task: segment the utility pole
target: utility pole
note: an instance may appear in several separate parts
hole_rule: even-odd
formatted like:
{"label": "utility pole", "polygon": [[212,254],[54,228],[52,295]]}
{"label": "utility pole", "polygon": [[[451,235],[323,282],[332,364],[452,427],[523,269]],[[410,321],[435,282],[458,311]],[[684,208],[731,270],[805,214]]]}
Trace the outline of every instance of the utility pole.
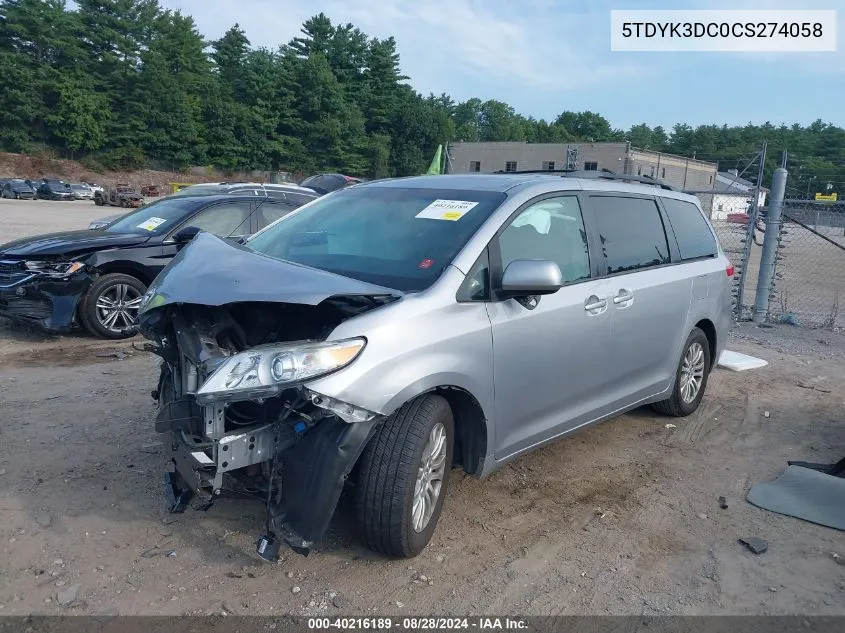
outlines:
{"label": "utility pole", "polygon": [[754,322],[759,323],[764,321],[768,313],[769,296],[771,292],[774,275],[775,261],[782,220],[782,215],[788,171],[782,167],[776,169],[773,175],[771,195],[761,258],[753,318]]}

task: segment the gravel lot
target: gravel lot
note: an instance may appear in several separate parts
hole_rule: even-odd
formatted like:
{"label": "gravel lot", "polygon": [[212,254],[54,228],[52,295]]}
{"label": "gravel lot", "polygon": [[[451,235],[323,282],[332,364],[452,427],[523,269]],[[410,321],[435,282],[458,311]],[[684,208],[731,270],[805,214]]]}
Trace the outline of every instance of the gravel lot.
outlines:
{"label": "gravel lot", "polygon": [[[743,500],[751,484],[776,477],[790,458],[830,463],[842,457],[845,440],[842,413],[845,378],[845,338],[839,334],[787,326],[736,328],[729,347],[766,358],[770,366],[747,373],[715,372],[700,411],[686,420],[670,420],[643,409],[580,433],[515,462],[482,482],[462,475],[455,476],[432,544],[415,560],[388,561],[361,547],[352,534],[351,515],[345,501],[319,550],[306,559],[288,551],[278,565],[263,564],[251,553],[264,516],[260,504],[226,501],[208,511],[169,515],[165,510],[160,476],[166,465],[162,446],[152,427],[155,360],[127,343],[100,342],[77,335],[53,337],[4,323],[0,325],[0,569],[0,614],[48,613],[115,614],[247,613],[252,614],[800,614],[845,615],[845,568],[831,554],[845,555],[845,534],[757,509]],[[25,234],[84,227],[90,219],[112,212],[89,203],[20,202],[0,200],[0,243]],[[736,543],[744,536],[758,536],[770,542],[769,551],[757,557]],[[729,508],[720,510],[718,496],[725,495]]]}

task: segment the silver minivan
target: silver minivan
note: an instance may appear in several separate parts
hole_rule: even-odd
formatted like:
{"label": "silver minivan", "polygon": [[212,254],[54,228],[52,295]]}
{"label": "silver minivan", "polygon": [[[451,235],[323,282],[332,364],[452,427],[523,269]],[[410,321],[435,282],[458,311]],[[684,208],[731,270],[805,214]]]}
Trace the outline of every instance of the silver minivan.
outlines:
{"label": "silver minivan", "polygon": [[170,511],[181,512],[192,500],[205,509],[221,496],[250,497],[267,505],[267,530],[258,540],[258,555],[274,561],[282,542],[306,554],[326,531],[344,487],[350,489],[363,542],[390,557],[416,556],[433,536],[454,467],[481,478],[517,457],[585,427],[647,404],[672,417],[690,415],[700,405],[710,372],[724,347],[730,322],[732,268],[696,198],[647,179],[599,172],[428,176],[370,182],[340,190],[305,205],[238,245],[201,232],[160,274],[144,297],[138,324],[163,362],[154,397],[160,403],[155,429],[168,435],[174,469],[165,474]]}

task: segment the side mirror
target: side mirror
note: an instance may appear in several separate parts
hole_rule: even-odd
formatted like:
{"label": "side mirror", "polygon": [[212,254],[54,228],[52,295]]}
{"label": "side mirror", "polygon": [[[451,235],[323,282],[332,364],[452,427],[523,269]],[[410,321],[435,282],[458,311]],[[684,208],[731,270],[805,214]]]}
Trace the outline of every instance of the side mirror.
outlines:
{"label": "side mirror", "polygon": [[540,295],[554,294],[562,287],[564,282],[562,274],[557,264],[547,260],[514,260],[506,268],[503,274],[498,295],[508,298],[513,298]]}
{"label": "side mirror", "polygon": [[202,230],[194,226],[186,226],[178,231],[173,237],[173,240],[179,245],[183,245],[189,242]]}

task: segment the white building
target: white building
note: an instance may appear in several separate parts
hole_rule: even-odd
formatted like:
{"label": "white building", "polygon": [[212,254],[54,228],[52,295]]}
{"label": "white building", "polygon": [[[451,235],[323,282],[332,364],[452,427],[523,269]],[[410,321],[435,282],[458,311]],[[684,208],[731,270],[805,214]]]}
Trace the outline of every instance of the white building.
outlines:
{"label": "white building", "polygon": [[[749,210],[756,184],[738,176],[737,170],[728,170],[730,171],[717,173],[713,189],[713,198],[711,216],[711,220],[726,220],[729,214],[745,213]],[[757,206],[761,208],[765,206],[768,189],[761,187]]]}

